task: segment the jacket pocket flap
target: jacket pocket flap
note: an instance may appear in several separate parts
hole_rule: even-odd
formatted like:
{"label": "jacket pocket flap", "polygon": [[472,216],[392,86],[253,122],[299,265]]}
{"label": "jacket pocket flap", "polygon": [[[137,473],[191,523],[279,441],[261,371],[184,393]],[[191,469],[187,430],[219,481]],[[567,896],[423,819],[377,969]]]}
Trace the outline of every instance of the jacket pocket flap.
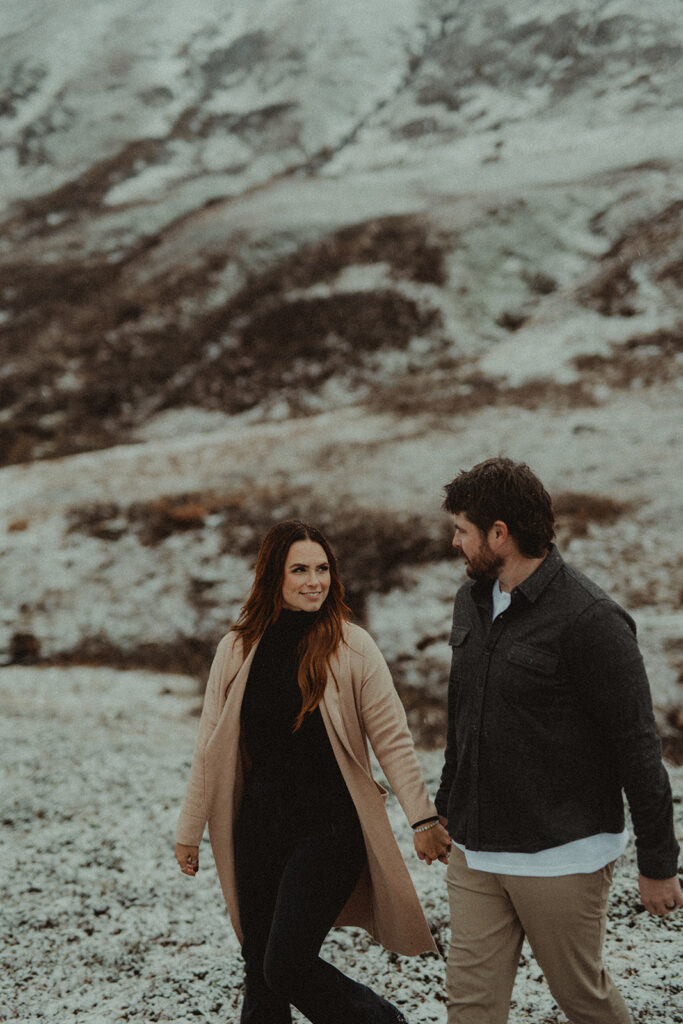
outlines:
{"label": "jacket pocket flap", "polygon": [[551,675],[556,672],[559,661],[558,656],[551,652],[520,643],[514,643],[508,653],[508,660],[518,665],[546,675]]}
{"label": "jacket pocket flap", "polygon": [[450,646],[455,647],[462,645],[470,631],[470,627],[452,626],[449,642]]}

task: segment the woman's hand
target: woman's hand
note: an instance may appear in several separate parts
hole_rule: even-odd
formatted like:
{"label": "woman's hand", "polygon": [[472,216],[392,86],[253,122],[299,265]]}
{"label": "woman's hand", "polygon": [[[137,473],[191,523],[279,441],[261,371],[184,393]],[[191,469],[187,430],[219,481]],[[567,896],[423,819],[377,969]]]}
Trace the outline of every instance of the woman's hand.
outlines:
{"label": "woman's hand", "polygon": [[199,850],[197,846],[188,846],[181,844],[176,844],[175,849],[175,857],[183,873],[193,877],[198,873],[199,867]]}
{"label": "woman's hand", "polygon": [[448,864],[448,857],[452,844],[451,837],[440,822],[432,828],[414,833],[414,845],[418,858],[425,861],[428,865],[437,860],[445,864]]}

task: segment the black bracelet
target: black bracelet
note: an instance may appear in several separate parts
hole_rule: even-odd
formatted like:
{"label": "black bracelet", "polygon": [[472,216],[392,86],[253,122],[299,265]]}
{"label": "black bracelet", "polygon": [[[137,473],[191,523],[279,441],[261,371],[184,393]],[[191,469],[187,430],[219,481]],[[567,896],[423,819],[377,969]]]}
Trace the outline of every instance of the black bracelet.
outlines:
{"label": "black bracelet", "polygon": [[434,816],[431,816],[427,818],[419,820],[411,825],[411,828],[415,829],[419,826],[432,822],[440,820],[438,815]]}
{"label": "black bracelet", "polygon": [[424,832],[431,829],[435,827],[439,824],[439,818],[435,819],[432,819],[428,824],[424,824],[419,826],[414,826],[413,829],[414,833]]}

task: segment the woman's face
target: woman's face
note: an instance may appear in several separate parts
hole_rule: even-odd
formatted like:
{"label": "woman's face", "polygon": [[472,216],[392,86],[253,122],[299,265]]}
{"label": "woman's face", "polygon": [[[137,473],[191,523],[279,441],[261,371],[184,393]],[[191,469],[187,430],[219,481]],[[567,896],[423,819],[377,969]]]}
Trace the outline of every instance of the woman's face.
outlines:
{"label": "woman's face", "polygon": [[327,596],[330,586],[330,569],[326,554],[322,546],[316,542],[309,540],[299,540],[292,544],[286,557],[282,590],[283,606],[294,611],[315,611],[319,610]]}

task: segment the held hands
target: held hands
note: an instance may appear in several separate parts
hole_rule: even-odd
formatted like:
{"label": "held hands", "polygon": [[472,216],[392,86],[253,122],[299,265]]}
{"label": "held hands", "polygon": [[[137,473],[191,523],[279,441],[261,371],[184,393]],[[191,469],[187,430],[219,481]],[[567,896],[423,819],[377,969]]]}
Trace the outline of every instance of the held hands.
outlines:
{"label": "held hands", "polygon": [[176,844],[175,849],[175,857],[181,869],[181,871],[191,877],[193,877],[198,873],[199,867],[199,851],[197,846],[188,846],[181,844]]}
{"label": "held hands", "polygon": [[441,821],[427,831],[414,831],[414,845],[418,858],[425,861],[428,865],[437,860],[445,864],[448,864],[448,857],[452,844],[451,838],[444,826]]}
{"label": "held hands", "polygon": [[639,879],[639,887],[642,902],[648,912],[660,916],[665,916],[683,905],[683,893],[677,876],[667,879],[651,879],[640,874]]}

